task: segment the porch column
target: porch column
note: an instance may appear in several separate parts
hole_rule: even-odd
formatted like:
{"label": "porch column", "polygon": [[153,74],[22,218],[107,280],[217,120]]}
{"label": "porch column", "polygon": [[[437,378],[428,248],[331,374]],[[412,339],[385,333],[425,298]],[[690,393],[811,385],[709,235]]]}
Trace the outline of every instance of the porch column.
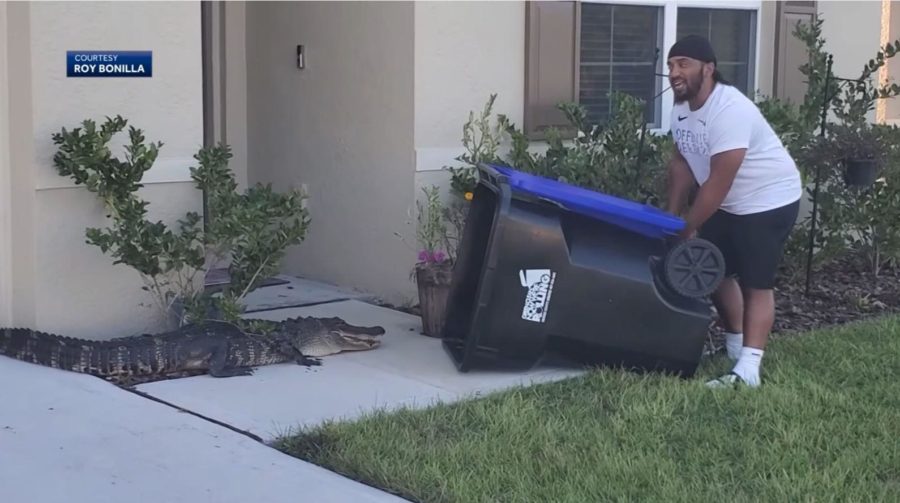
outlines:
{"label": "porch column", "polygon": [[16,326],[33,327],[36,319],[34,280],[34,227],[35,175],[33,161],[31,70],[30,4],[22,2],[0,4],[0,326]]}

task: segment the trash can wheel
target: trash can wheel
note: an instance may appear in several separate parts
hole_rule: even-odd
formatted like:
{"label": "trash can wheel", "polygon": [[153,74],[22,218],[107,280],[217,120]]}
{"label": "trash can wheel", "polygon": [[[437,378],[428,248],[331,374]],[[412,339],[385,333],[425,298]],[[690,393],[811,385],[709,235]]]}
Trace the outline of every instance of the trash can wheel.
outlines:
{"label": "trash can wheel", "polygon": [[669,250],[665,257],[663,266],[664,276],[668,285],[675,290],[678,294],[693,298],[701,298],[711,295],[718,287],[725,275],[725,262],[721,251],[712,243],[706,240],[698,238],[692,238],[678,243]]}

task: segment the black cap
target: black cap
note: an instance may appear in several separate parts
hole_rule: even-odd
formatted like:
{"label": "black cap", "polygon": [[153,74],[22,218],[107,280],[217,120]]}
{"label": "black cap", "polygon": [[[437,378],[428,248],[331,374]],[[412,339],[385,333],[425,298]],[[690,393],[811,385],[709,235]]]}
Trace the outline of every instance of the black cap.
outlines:
{"label": "black cap", "polygon": [[708,62],[717,63],[716,56],[710,43],[706,38],[696,35],[688,35],[675,43],[671,48],[669,52],[668,58],[680,56],[687,57],[704,62]]}

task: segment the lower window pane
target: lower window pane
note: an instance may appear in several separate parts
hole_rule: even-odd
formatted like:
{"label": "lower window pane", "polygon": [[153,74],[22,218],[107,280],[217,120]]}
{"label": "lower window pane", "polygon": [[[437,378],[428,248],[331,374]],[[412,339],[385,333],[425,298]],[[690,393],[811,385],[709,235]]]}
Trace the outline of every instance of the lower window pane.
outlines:
{"label": "lower window pane", "polygon": [[596,66],[582,66],[580,74],[580,93],[579,100],[581,105],[587,110],[589,123],[604,123],[608,117],[609,109],[609,104],[608,91],[610,87],[610,67],[607,65],[598,65]]}
{"label": "lower window pane", "polygon": [[585,66],[581,68],[580,103],[587,109],[589,121],[593,123],[602,124],[606,122],[611,111],[611,92],[618,92],[628,94],[644,101],[645,109],[645,120],[650,124],[654,123],[656,106],[653,101],[656,94],[655,86],[656,80],[654,75],[655,71],[651,64],[644,65],[605,65]]}
{"label": "lower window pane", "polygon": [[[581,53],[579,102],[586,109],[590,123],[602,124],[608,121],[611,104],[610,93],[616,91],[626,93],[643,100],[652,100],[661,79],[655,73],[662,69],[663,60],[661,38],[663,9],[658,6],[586,3],[581,3]],[[657,105],[652,103],[645,115],[648,122],[654,124],[659,122]],[[658,49],[660,58],[654,67],[654,59]]]}
{"label": "lower window pane", "polygon": [[693,34],[709,38],[717,57],[719,70],[725,78],[747,95],[751,83],[752,61],[754,57],[755,34],[753,32],[753,11],[731,9],[678,8],[677,39]]}
{"label": "lower window pane", "polygon": [[750,78],[747,64],[719,64],[718,68],[723,77],[731,84],[746,94],[748,93],[748,83]]}

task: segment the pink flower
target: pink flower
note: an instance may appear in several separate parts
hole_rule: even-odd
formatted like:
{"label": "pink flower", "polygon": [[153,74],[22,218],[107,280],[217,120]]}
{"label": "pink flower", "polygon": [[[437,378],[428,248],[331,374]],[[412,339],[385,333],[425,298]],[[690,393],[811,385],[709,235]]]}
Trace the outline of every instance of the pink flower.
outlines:
{"label": "pink flower", "polygon": [[431,264],[434,263],[439,263],[443,262],[449,258],[446,253],[440,250],[434,251],[423,249],[418,254],[418,261],[421,263]]}

